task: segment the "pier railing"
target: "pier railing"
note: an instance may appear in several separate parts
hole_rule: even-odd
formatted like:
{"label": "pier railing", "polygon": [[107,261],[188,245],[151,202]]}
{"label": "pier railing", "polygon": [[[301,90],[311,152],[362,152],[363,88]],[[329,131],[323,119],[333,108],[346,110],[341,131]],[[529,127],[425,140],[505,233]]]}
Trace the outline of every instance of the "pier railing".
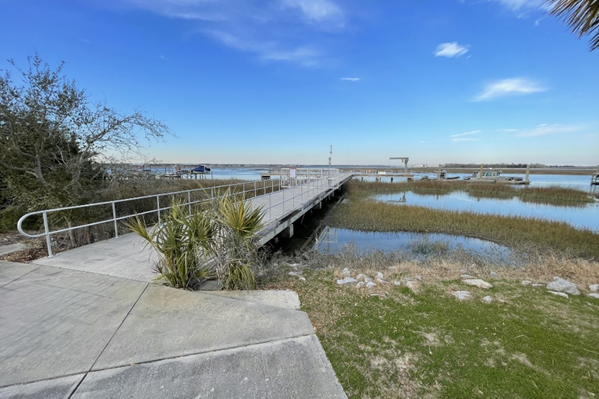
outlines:
{"label": "pier railing", "polygon": [[[161,223],[161,214],[171,208],[171,202],[173,198],[177,198],[181,206],[186,207],[191,215],[194,206],[216,200],[226,195],[233,196],[248,201],[263,209],[265,226],[291,212],[305,201],[315,196],[325,188],[335,186],[339,177],[325,176],[326,177],[299,180],[294,178],[284,186],[282,179],[255,181],[143,196],[132,198],[108,201],[32,212],[26,214],[20,218],[17,224],[18,231],[23,235],[30,238],[44,237],[49,257],[53,257],[52,244],[52,236],[101,225],[110,225],[113,232],[112,238],[118,238],[124,228],[122,222],[135,216],[152,215],[157,223]],[[64,215],[74,211],[83,211],[87,217],[92,218],[95,214],[98,219],[74,226],[66,225]],[[43,226],[43,232],[32,233],[26,232],[23,226],[26,220],[35,217],[40,218]],[[273,193],[280,193],[274,197]],[[56,220],[61,219],[62,223]]]}

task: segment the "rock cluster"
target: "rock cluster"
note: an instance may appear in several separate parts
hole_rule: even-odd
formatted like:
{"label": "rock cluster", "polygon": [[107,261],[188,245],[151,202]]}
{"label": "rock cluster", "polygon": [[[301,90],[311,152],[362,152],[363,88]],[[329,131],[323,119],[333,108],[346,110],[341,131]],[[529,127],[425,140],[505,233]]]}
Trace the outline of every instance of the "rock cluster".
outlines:
{"label": "rock cluster", "polygon": [[[376,272],[371,276],[361,273],[354,277],[348,268],[344,268],[341,273],[344,278],[336,280],[336,284],[342,286],[348,285],[357,288],[363,288],[370,289],[383,284],[392,284],[395,286],[407,286],[413,293],[418,293],[421,287],[421,279],[419,275],[414,278],[404,278],[401,281],[395,280],[390,283],[384,280],[384,274],[380,272]],[[521,281],[521,285],[535,287],[546,287],[548,293],[565,298],[569,298],[569,295],[579,295],[581,294],[576,284],[560,277],[554,277],[553,281],[546,284],[526,279]],[[492,289],[493,285],[484,280],[468,274],[463,271],[460,276],[463,284],[483,289]],[[468,291],[464,290],[458,290],[451,293],[459,300],[467,300],[472,298],[472,294]],[[590,284],[588,297],[599,299],[599,284]],[[485,303],[489,303],[493,302],[493,297],[489,295],[482,298]],[[488,275],[494,278],[500,277],[495,271]],[[297,272],[290,272],[291,275],[298,275]],[[500,298],[499,302],[504,302]]]}

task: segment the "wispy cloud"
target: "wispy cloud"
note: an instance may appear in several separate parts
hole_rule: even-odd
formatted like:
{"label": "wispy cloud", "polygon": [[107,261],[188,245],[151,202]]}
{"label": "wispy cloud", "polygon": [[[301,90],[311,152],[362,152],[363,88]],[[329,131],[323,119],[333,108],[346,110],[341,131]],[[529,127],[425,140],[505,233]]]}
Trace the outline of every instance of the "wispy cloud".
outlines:
{"label": "wispy cloud", "polygon": [[501,132],[510,133],[516,132],[519,130],[517,129],[497,129],[497,132]]}
{"label": "wispy cloud", "polygon": [[580,132],[583,129],[579,126],[570,125],[552,124],[541,124],[530,130],[525,130],[520,133],[516,134],[515,137],[533,137],[550,135],[559,134],[563,134]]}
{"label": "wispy cloud", "polygon": [[340,78],[340,80],[345,81],[356,82],[361,80],[361,78],[353,77],[344,77]]}
{"label": "wispy cloud", "polygon": [[441,56],[449,58],[458,57],[468,52],[468,46],[464,46],[460,45],[456,42],[449,43],[443,43],[438,45],[434,53],[435,57],[439,57]]}
{"label": "wispy cloud", "polygon": [[546,0],[490,0],[501,4],[502,5],[513,11],[519,11],[527,9],[544,9],[548,8]]}
{"label": "wispy cloud", "polygon": [[453,138],[466,136],[473,135],[480,133],[481,133],[481,130],[474,130],[476,131],[471,131],[458,134],[451,135],[450,137],[454,137]]}
{"label": "wispy cloud", "polygon": [[347,24],[348,12],[338,4],[338,0],[272,0],[268,2],[261,0],[116,0],[121,4],[134,8],[143,9],[168,18],[192,21],[196,24],[195,31],[206,35],[230,48],[254,54],[260,61],[285,62],[307,67],[323,66],[331,58],[327,53],[322,36],[343,31]]}
{"label": "wispy cloud", "polygon": [[163,55],[159,55],[158,58],[159,58],[166,61],[170,61],[171,60]]}
{"label": "wispy cloud", "polygon": [[456,138],[452,138],[451,142],[463,142],[474,141],[478,141],[478,139],[477,138],[463,137],[458,137]]}
{"label": "wispy cloud", "polygon": [[299,9],[302,13],[304,17],[313,22],[332,22],[340,25],[344,24],[345,15],[341,8],[331,1],[325,0],[282,0],[282,7]]}
{"label": "wispy cloud", "polygon": [[536,82],[525,78],[511,78],[494,82],[486,85],[482,93],[475,97],[475,101],[486,101],[495,99],[501,97],[515,95],[526,95],[546,91],[547,89]]}
{"label": "wispy cloud", "polygon": [[277,42],[262,42],[236,36],[230,33],[218,31],[210,31],[209,34],[225,45],[231,48],[256,54],[261,61],[278,61],[296,63],[307,67],[311,67],[319,65],[322,59],[322,55],[318,49],[308,46],[301,46],[293,48],[289,48],[281,47]]}

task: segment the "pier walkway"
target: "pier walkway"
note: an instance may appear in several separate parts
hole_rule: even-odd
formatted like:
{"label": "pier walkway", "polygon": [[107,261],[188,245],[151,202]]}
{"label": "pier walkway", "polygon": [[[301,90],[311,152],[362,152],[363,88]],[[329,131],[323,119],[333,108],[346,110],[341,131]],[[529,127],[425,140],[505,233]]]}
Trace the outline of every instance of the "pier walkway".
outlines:
{"label": "pier walkway", "polygon": [[[155,273],[153,267],[156,255],[136,234],[118,234],[118,238],[97,242],[24,264],[0,261],[0,397],[7,398],[236,398],[347,398],[306,314],[299,310],[298,295],[290,291],[251,291],[247,292],[185,291],[154,284]],[[293,222],[334,194],[352,175],[348,174],[302,181],[286,181],[289,187],[249,199],[253,206],[264,209],[264,227],[260,233],[262,243],[282,232],[292,234]],[[165,210],[157,196],[157,212]],[[48,243],[53,233],[46,222]],[[116,214],[113,219],[100,222],[117,224]],[[42,211],[42,217],[47,221],[49,211]]]}

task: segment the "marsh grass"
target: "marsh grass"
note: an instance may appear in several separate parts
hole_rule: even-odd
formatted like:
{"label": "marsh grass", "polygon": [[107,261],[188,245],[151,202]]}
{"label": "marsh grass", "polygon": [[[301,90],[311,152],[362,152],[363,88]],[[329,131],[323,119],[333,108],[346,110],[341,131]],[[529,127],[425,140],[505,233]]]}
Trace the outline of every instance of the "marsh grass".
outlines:
{"label": "marsh grass", "polygon": [[[339,205],[329,218],[329,223],[333,227],[365,231],[398,232],[442,233],[467,236],[486,240],[527,252],[559,252],[572,257],[599,259],[599,235],[587,229],[577,229],[564,222],[551,221],[513,216],[509,217],[494,215],[432,209],[418,206],[401,206],[373,201],[364,193],[368,186],[360,182],[355,186],[352,181],[348,188],[349,200]],[[377,183],[374,188],[390,189],[387,184]]]}
{"label": "marsh grass", "polygon": [[562,206],[582,206],[595,201],[588,194],[582,191],[558,186],[540,187],[514,186],[510,185],[479,182],[423,180],[404,183],[370,182],[364,182],[352,179],[347,185],[347,191],[353,196],[362,198],[376,194],[385,194],[407,192],[424,195],[445,195],[459,191],[464,192],[474,198],[507,199],[518,198],[526,202]]}
{"label": "marsh grass", "polygon": [[[555,255],[533,257],[520,268],[498,268],[481,261],[470,264],[438,257],[419,262],[402,260],[401,255],[373,252],[357,256],[348,253],[331,256],[316,256],[310,262],[329,267],[322,269],[303,269],[304,282],[284,274],[271,288],[288,288],[296,290],[341,383],[350,398],[469,398],[473,397],[508,398],[592,398],[599,390],[599,300],[583,296],[564,299],[548,294],[544,288],[520,285],[521,278],[543,283],[568,270],[576,273],[570,278],[581,285],[599,281],[598,264],[590,261],[566,259]],[[344,267],[349,267],[353,276],[362,273],[373,276],[375,272],[382,272],[387,282],[369,290],[334,284]],[[458,277],[465,273],[484,278],[495,287],[487,291],[464,285]],[[469,290],[473,297],[467,301],[457,301],[452,294],[456,290]],[[408,277],[419,281],[420,289],[410,290],[403,284]],[[488,295],[493,298],[490,304],[484,303],[481,298]],[[401,281],[403,285],[395,286],[392,281]]]}

